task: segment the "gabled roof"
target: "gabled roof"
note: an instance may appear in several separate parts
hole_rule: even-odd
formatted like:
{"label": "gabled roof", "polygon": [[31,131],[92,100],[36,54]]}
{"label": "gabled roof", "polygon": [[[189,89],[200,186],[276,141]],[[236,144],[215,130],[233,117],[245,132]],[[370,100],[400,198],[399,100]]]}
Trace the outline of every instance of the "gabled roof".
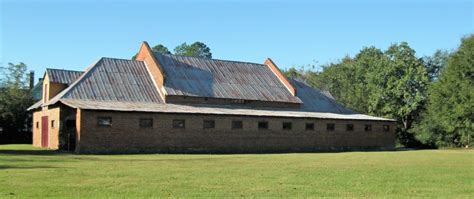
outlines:
{"label": "gabled roof", "polygon": [[287,88],[267,65],[254,63],[211,59],[192,57],[155,53],[154,55],[166,74],[166,79],[164,88],[167,95],[175,95],[199,97],[206,97],[230,99],[237,99],[263,101],[294,103],[301,103],[301,100],[291,94]]}
{"label": "gabled roof", "polygon": [[[298,80],[290,79],[291,84],[298,90],[296,99],[303,104],[298,108],[249,107],[239,105],[224,105],[176,104],[165,103],[144,62],[130,60],[107,58],[102,58],[86,70],[76,81],[45,104],[40,101],[31,106],[28,110],[35,109],[43,105],[51,105],[60,102],[70,107],[93,110],[127,111],[146,112],[211,114],[222,115],[239,115],[281,117],[296,117],[313,118],[394,121],[389,119],[358,114],[336,102],[328,93],[312,88],[307,84]],[[245,88],[253,86],[262,89],[287,89],[278,87],[274,81],[279,81],[270,77],[258,79],[254,74],[267,75],[264,69],[258,68],[267,66],[249,63],[202,59],[195,59],[187,57],[162,55],[160,62],[164,63],[165,67],[177,67],[173,69],[165,69],[168,74],[167,80],[174,83],[165,86],[166,92],[178,92],[177,87],[181,81],[190,81],[196,84],[202,83],[198,78],[208,78],[208,76],[200,76],[200,72],[194,73],[195,70],[213,70],[215,71],[202,73],[209,74],[217,80],[210,82],[219,85],[209,94],[223,94],[213,92],[226,89],[225,85],[229,84],[230,88],[241,85]],[[222,72],[241,72],[242,76],[252,76],[248,80],[238,75],[228,75]],[[266,80],[275,85],[268,88],[264,85]],[[210,63],[193,66],[194,62],[206,62]],[[199,85],[184,85],[192,88],[199,87]],[[244,96],[255,94],[242,91]],[[236,86],[229,82],[240,80]],[[173,80],[174,75],[181,76]],[[232,68],[234,64],[239,66]],[[230,76],[230,80],[224,78]]]}
{"label": "gabled roof", "polygon": [[57,102],[61,99],[76,99],[94,101],[103,101],[144,102],[163,103],[161,96],[153,82],[145,65],[142,61],[108,58],[102,58],[91,67],[75,82],[70,86],[56,96],[52,98],[48,104],[53,104]]}
{"label": "gabled roof", "polygon": [[70,84],[79,78],[83,73],[82,71],[76,71],[59,69],[55,69],[47,68],[46,71],[47,76],[48,74],[49,80],[50,82],[57,83],[65,84],[69,85]]}

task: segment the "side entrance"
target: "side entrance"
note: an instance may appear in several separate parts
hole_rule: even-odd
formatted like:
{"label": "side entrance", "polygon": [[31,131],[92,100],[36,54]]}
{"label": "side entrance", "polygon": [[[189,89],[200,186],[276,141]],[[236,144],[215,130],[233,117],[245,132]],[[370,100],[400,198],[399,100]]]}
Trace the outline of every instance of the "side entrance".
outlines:
{"label": "side entrance", "polygon": [[43,116],[41,119],[42,126],[41,129],[41,146],[44,147],[48,147],[49,143],[49,139],[48,124],[48,116]]}

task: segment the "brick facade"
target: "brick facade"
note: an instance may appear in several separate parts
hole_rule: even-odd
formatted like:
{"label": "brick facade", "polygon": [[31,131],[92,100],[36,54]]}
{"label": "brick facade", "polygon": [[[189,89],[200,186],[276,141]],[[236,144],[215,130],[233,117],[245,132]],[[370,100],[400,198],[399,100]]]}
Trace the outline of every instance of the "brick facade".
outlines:
{"label": "brick facade", "polygon": [[[77,120],[77,127],[80,131],[76,152],[81,153],[112,153],[135,152],[203,152],[226,153],[253,152],[285,152],[341,150],[380,149],[389,149],[394,148],[395,139],[394,122],[336,120],[293,118],[235,116],[147,113],[81,110],[76,113],[81,118]],[[140,128],[139,124],[140,118],[153,118],[153,128]],[[99,127],[97,117],[110,117],[113,124],[109,127]],[[174,119],[185,119],[185,129],[175,129],[172,125]],[[215,120],[215,129],[203,129],[203,120]],[[243,129],[231,129],[231,121],[243,121]],[[268,130],[258,129],[258,121],[268,121]],[[282,130],[282,122],[292,122],[292,130]],[[327,131],[327,123],[335,123],[335,131]],[[314,130],[306,130],[306,123],[314,123]],[[346,131],[346,124],[353,124],[354,131]],[[372,131],[364,131],[366,124],[372,125]],[[389,131],[383,131],[383,125],[389,125]]]}
{"label": "brick facade", "polygon": [[43,107],[42,110],[35,111],[33,114],[33,146],[41,147],[42,139],[42,116],[48,116],[48,144],[47,148],[54,149],[59,149],[59,134],[61,126],[61,121],[60,116],[61,108],[59,107],[50,108],[46,107]]}

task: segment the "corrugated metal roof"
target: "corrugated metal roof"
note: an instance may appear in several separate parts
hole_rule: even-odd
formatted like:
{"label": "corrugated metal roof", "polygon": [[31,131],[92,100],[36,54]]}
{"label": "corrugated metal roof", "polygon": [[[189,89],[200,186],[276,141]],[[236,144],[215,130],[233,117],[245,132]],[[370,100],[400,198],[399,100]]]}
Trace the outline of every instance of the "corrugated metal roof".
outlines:
{"label": "corrugated metal roof", "polygon": [[27,111],[28,111],[41,107],[42,103],[43,105],[42,100],[40,100],[38,101],[32,105],[28,108],[27,107]]}
{"label": "corrugated metal roof", "polygon": [[299,99],[291,94],[278,78],[266,65],[253,63],[211,59],[183,56],[155,53],[155,56],[166,74],[165,89],[167,95],[175,95],[219,98],[282,102],[293,103],[302,103]]}
{"label": "corrugated metal roof", "polygon": [[268,108],[255,108],[232,106],[228,105],[216,106],[192,105],[174,104],[168,104],[133,102],[116,102],[96,101],[65,99],[60,101],[70,107],[92,110],[104,110],[125,111],[148,112],[171,113],[208,114],[223,115],[263,116],[276,117],[318,118],[321,119],[340,119],[363,120],[386,121],[394,121],[388,119],[360,114],[342,114],[332,113],[310,112],[286,109]]}
{"label": "corrugated metal roof", "polygon": [[[393,120],[365,115],[356,113],[336,102],[328,93],[312,88],[304,82],[298,80],[290,79],[291,83],[296,87],[298,100],[303,103],[299,108],[295,109],[255,107],[247,107],[239,105],[217,105],[211,106],[199,105],[167,104],[163,101],[157,88],[154,84],[144,62],[140,61],[106,58],[102,58],[96,63],[89,67],[83,75],[66,89],[50,100],[47,105],[54,104],[60,101],[65,104],[74,108],[97,110],[130,111],[145,112],[180,113],[212,114],[229,115],[271,116],[274,117],[293,117],[339,119],[393,121]],[[185,75],[189,73],[179,69],[167,74],[168,79],[174,75]],[[181,81],[198,80],[192,78],[200,78],[203,76],[196,75],[187,76],[183,79],[178,78],[173,81]],[[39,101],[28,110],[38,108],[43,104]],[[245,70],[251,70],[254,66],[246,66]],[[235,70],[227,67],[222,70]],[[181,65],[178,67],[190,67],[192,66]],[[188,58],[180,61],[185,63]],[[220,78],[225,77],[225,74],[221,74]],[[237,71],[243,71],[241,66]],[[193,68],[184,70],[198,70]],[[217,68],[215,72],[222,71]],[[206,61],[204,60],[192,60],[195,61]],[[260,83],[255,86],[259,88]],[[174,66],[169,63],[169,67]],[[268,81],[273,81],[270,77]],[[245,63],[238,63],[246,65]],[[238,75],[233,78],[239,77]]]}
{"label": "corrugated metal roof", "polygon": [[50,82],[57,83],[65,84],[69,85],[70,84],[79,78],[83,73],[82,71],[77,71],[58,69],[53,69],[49,68],[45,70],[49,78]]}
{"label": "corrugated metal roof", "polygon": [[157,89],[154,84],[148,71],[145,65],[142,61],[108,58],[102,58],[85,72],[79,79],[66,89],[50,100],[49,104],[54,104],[60,99],[70,99],[93,100],[100,101],[133,102],[143,102],[164,103]]}
{"label": "corrugated metal roof", "polygon": [[298,90],[297,95],[304,103],[300,106],[301,111],[320,112],[332,113],[345,114],[354,114],[355,112],[345,107],[334,100],[330,94],[326,91],[322,91],[311,87],[307,84],[300,80],[293,79],[289,78],[292,85]]}

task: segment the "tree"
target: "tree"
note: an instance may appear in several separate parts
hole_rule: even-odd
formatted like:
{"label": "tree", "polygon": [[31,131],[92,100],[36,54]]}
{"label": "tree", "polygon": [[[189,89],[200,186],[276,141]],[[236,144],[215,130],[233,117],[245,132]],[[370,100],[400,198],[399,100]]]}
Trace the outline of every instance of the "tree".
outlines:
{"label": "tree", "polygon": [[426,66],[428,74],[430,81],[433,81],[437,79],[441,70],[446,66],[448,58],[450,55],[447,51],[443,50],[438,50],[431,56],[427,56],[423,57],[423,61],[425,66]]}
{"label": "tree", "polygon": [[[397,131],[399,142],[406,145],[411,146],[420,144],[409,131],[413,126],[424,107],[426,102],[426,93],[428,81],[428,75],[422,60],[415,56],[415,51],[409,47],[408,43],[402,42],[403,43],[391,45],[385,52],[374,47],[368,47],[364,48],[353,58],[347,56],[340,61],[323,66],[323,71],[312,77],[304,77],[313,81],[312,86],[329,91],[338,101],[347,107],[357,112],[371,115],[396,119],[399,123]],[[297,74],[308,74],[307,72],[302,71]],[[295,70],[289,70],[290,74],[295,72]]]}
{"label": "tree", "polygon": [[396,119],[399,123],[398,136],[400,143],[406,146],[415,146],[420,144],[409,131],[420,114],[426,101],[426,91],[428,83],[428,75],[425,67],[421,59],[417,58],[414,50],[410,48],[406,42],[391,45],[384,53],[387,60],[386,64],[369,73],[368,85],[371,95],[369,102],[369,112],[375,115]]}
{"label": "tree", "polygon": [[424,142],[431,145],[442,146],[472,146],[474,135],[474,83],[474,34],[462,39],[461,44],[457,51],[452,54],[448,59],[446,67],[441,72],[438,80],[431,85],[429,91],[429,98],[426,112],[423,116],[423,119],[416,131],[419,138]]}
{"label": "tree", "polygon": [[210,49],[208,46],[201,42],[194,42],[193,44],[189,45],[185,42],[175,48],[174,51],[176,55],[191,56],[195,57],[208,58],[212,58],[212,52],[211,54]]}
{"label": "tree", "polygon": [[2,129],[0,136],[0,143],[23,142],[31,141],[31,134],[28,129],[28,125],[30,124],[30,118],[26,110],[33,103],[33,99],[31,93],[27,88],[28,76],[26,72],[28,67],[24,63],[16,64],[9,63],[7,67],[0,67],[2,75],[0,91],[0,122]]}
{"label": "tree", "polygon": [[171,53],[168,49],[168,48],[161,44],[157,44],[159,45],[155,45],[152,49],[153,52],[158,53],[167,54],[171,54]]}

